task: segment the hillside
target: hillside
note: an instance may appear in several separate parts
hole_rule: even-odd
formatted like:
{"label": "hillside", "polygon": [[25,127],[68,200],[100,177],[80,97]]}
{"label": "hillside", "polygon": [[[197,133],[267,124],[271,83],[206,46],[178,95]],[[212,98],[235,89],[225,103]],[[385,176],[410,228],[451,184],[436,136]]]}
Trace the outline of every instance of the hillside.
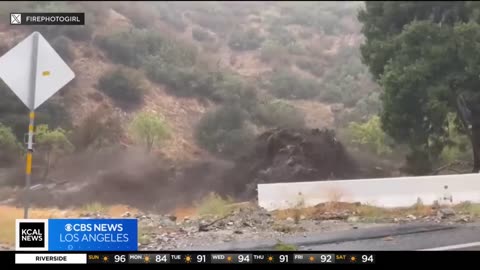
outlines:
{"label": "hillside", "polygon": [[[338,179],[343,177],[332,163],[336,157],[328,153],[345,148],[344,161],[350,172],[348,178],[388,176],[396,171],[401,157],[398,150],[392,151],[389,138],[383,133],[376,115],[380,108],[380,89],[373,81],[366,66],[361,63],[359,47],[363,40],[356,15],[361,3],[319,2],[140,2],[21,2],[15,9],[46,12],[65,11],[86,13],[86,26],[0,26],[0,54],[5,52],[33,31],[39,31],[51,44],[76,73],[76,78],[36,111],[37,143],[35,151],[33,184],[45,184],[46,191],[36,192],[35,204],[44,206],[55,205],[65,207],[95,200],[105,203],[118,203],[163,209],[184,203],[189,204],[211,192],[236,196],[248,189],[244,195],[250,198],[252,184],[263,181],[279,181],[276,177],[262,178],[270,169],[281,172],[295,166],[297,172],[314,170],[320,162],[324,168],[301,179],[298,172],[282,181],[301,181],[315,178]],[[27,128],[26,109],[4,84],[0,84],[0,171],[0,183],[6,187],[6,199],[20,202],[22,194],[8,189],[23,185],[23,138]],[[272,164],[263,164],[264,151],[257,151],[271,146],[279,152]],[[12,7],[9,3],[0,3],[0,16],[7,17]],[[326,138],[314,139],[308,147],[310,134],[327,134]],[[275,146],[277,133],[291,138]],[[284,153],[294,149],[287,158]]]}
{"label": "hillside", "polygon": [[[127,39],[115,40],[115,35],[144,31],[153,32],[160,38],[166,38],[194,53],[196,67],[214,72],[231,73],[256,90],[260,102],[267,102],[273,98],[283,99],[305,114],[307,126],[324,127],[333,126],[333,115],[329,104],[342,103],[345,107],[354,108],[377,87],[369,79],[366,68],[360,64],[358,47],[362,39],[355,16],[360,3],[326,3],[253,2],[249,3],[231,2],[165,2],[132,4],[128,2],[116,3],[75,3],[53,2],[41,4],[24,3],[25,9],[48,11],[61,10],[71,11],[84,10],[87,14],[87,25],[83,27],[72,26],[31,28],[26,26],[11,27],[1,26],[2,48],[7,49],[34,30],[40,30],[64,55],[68,54],[69,61],[77,76],[75,80],[59,94],[57,100],[68,112],[74,128],[91,112],[99,107],[106,106],[122,111],[112,100],[99,89],[98,82],[103,75],[118,67],[134,68],[146,88],[143,104],[135,111],[146,110],[161,113],[176,135],[160,149],[167,157],[178,159],[188,158],[202,150],[193,137],[194,127],[204,113],[220,104],[218,98],[199,98],[191,93],[175,95],[176,85],[161,78],[156,80],[143,68],[117,58],[114,52],[140,54],[133,48],[129,52]],[[133,111],[120,112],[124,123],[130,119]],[[112,43],[124,43],[115,45],[103,45],[108,38],[112,38]],[[123,141],[129,145],[128,133]]]}

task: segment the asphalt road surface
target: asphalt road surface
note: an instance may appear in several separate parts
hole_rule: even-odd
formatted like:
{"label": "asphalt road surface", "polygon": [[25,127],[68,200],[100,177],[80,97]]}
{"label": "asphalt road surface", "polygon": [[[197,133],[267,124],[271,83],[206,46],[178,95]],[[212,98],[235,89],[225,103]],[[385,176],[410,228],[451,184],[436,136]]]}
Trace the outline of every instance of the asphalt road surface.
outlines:
{"label": "asphalt road surface", "polygon": [[398,234],[393,233],[392,235],[379,238],[370,238],[344,242],[321,244],[313,242],[301,247],[301,249],[308,250],[329,250],[333,251],[346,250],[369,250],[374,251],[387,250],[436,250],[440,251],[453,250],[476,250],[480,251],[480,224],[473,226],[455,226],[435,227],[430,229],[427,227],[419,227],[420,231],[414,230]]}
{"label": "asphalt road surface", "polygon": [[277,241],[279,240],[285,243],[296,245],[301,250],[324,251],[340,251],[344,250],[373,251],[379,251],[400,250],[404,251],[423,250],[436,250],[440,251],[449,250],[475,250],[480,251],[480,223],[447,225],[433,224],[424,224],[404,224],[381,226],[370,228],[323,233],[316,233],[279,239],[265,239],[264,241],[227,243],[220,245],[207,247],[191,248],[193,250],[272,250]]}

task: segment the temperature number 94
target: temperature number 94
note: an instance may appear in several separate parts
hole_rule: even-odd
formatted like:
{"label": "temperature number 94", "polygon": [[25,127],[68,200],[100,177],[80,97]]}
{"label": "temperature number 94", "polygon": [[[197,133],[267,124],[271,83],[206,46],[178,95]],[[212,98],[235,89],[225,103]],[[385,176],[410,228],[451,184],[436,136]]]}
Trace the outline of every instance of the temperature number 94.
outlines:
{"label": "temperature number 94", "polygon": [[374,263],[374,256],[370,254],[371,255],[362,255],[361,257],[362,263]]}

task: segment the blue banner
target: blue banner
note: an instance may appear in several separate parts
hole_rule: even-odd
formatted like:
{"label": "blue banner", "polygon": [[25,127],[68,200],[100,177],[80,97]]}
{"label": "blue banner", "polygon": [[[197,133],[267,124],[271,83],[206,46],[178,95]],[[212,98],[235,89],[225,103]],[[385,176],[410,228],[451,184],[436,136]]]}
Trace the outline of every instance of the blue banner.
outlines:
{"label": "blue banner", "polygon": [[137,251],[138,247],[138,225],[136,219],[48,219],[48,251]]}

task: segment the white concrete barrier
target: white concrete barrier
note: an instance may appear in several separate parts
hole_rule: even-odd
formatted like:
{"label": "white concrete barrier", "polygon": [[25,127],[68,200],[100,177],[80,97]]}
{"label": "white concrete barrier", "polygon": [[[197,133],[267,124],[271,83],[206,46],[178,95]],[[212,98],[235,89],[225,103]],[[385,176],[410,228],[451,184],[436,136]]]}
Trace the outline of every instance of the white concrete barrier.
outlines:
{"label": "white concrete barrier", "polygon": [[258,184],[258,202],[260,206],[268,210],[285,209],[295,207],[300,204],[308,207],[321,203],[332,201],[351,202],[357,202],[382,207],[408,207],[414,205],[419,199],[426,205],[433,204],[436,200],[440,203],[457,203],[468,201],[480,204],[480,174],[463,174],[461,175],[425,176],[417,177],[406,177],[328,181],[301,182],[262,184]]}

